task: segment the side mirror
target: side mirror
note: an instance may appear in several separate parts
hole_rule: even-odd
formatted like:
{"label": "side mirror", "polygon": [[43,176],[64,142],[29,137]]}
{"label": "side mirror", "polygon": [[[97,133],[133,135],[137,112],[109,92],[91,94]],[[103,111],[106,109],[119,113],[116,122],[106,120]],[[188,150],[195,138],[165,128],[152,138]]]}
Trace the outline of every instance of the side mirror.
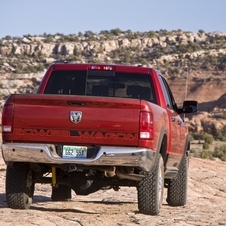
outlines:
{"label": "side mirror", "polygon": [[182,110],[181,108],[178,109],[178,113],[180,114],[185,113],[194,113],[198,111],[198,102],[196,101],[185,101],[183,102],[183,106]]}

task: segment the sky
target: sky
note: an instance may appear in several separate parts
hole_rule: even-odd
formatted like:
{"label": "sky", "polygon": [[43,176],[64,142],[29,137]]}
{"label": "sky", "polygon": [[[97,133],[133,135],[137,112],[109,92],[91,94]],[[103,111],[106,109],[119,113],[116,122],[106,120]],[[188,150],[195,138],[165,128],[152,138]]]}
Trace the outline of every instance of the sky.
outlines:
{"label": "sky", "polygon": [[0,0],[0,39],[6,36],[17,37],[22,37],[29,34],[33,36],[37,35],[61,33],[65,35],[83,33],[87,31],[91,31],[98,34],[100,31],[105,30],[109,31],[118,28],[123,31],[130,30],[134,32],[138,32],[158,31],[162,29],[169,31],[181,29],[183,31],[197,32],[203,29],[206,33],[213,32],[226,32],[226,0],[113,0],[60,0],[16,0]]}

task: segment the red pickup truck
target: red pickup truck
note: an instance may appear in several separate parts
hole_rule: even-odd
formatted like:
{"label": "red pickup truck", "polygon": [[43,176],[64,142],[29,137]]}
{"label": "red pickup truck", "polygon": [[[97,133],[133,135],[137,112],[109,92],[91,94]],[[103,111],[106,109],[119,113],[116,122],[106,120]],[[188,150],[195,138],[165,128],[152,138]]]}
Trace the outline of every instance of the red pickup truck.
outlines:
{"label": "red pickup truck", "polygon": [[46,72],[36,94],[12,94],[6,101],[3,109],[2,120],[2,155],[7,166],[6,175],[6,198],[8,207],[16,209],[28,209],[31,205],[36,183],[48,183],[52,185],[52,192],[51,197],[53,201],[62,201],[71,199],[71,189],[78,195],[87,195],[102,189],[113,189],[117,191],[123,186],[133,186],[137,188],[138,208],[141,213],[152,215],[158,215],[162,205],[164,187],[167,188],[167,203],[172,206],[182,206],[186,204],[187,190],[188,156],[189,144],[188,129],[180,115],[198,111],[198,105],[196,101],[184,101],[183,107],[178,108],[175,102],[171,91],[164,77],[156,69],[136,66],[61,63],[57,63],[50,66]]}

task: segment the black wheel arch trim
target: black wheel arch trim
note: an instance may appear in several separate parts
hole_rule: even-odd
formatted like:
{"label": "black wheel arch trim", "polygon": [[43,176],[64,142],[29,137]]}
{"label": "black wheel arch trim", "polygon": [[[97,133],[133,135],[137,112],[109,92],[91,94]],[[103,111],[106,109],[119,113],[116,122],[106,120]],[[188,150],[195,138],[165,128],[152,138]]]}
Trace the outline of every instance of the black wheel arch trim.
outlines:
{"label": "black wheel arch trim", "polygon": [[[160,153],[161,153],[161,154],[163,158],[164,164],[164,166],[167,160],[167,156],[166,152],[167,148],[167,140],[168,135],[167,132],[166,127],[162,127],[160,133],[160,135],[158,141],[157,152],[156,150],[157,154]],[[165,139],[165,144],[163,145],[166,145],[165,149],[166,150],[162,151],[162,147],[164,140]],[[155,163],[156,165],[156,161],[157,161],[155,158]],[[166,138],[164,138],[165,136]]]}

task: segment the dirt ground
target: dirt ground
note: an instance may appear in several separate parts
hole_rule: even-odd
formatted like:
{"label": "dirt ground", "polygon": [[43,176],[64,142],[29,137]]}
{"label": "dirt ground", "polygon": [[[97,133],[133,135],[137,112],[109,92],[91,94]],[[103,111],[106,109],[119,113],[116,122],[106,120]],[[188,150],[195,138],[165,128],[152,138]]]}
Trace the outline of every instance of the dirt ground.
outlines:
{"label": "dirt ground", "polygon": [[188,201],[186,207],[170,207],[164,202],[159,216],[151,216],[140,214],[137,207],[137,193],[135,188],[121,188],[118,192],[111,190],[101,191],[85,196],[76,196],[74,193],[72,200],[67,202],[52,202],[50,198],[51,194],[51,189],[50,185],[36,184],[34,199],[30,210],[14,210],[7,207],[5,195],[5,164],[0,154],[0,225],[8,226],[17,225],[25,226],[30,225],[36,225],[61,226],[69,225],[86,226],[90,225],[95,226],[127,226],[140,225],[144,226],[157,225],[178,225],[182,226],[195,225],[226,225],[226,163],[218,160],[213,161],[190,157],[189,174]]}

